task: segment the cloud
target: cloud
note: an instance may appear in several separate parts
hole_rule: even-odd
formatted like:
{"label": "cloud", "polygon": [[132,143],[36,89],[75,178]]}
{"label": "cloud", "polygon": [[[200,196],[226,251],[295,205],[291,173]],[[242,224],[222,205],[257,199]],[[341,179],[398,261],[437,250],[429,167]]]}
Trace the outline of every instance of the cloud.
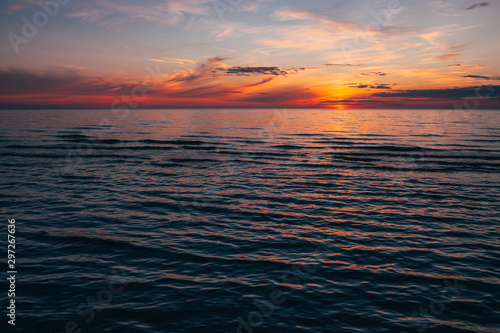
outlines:
{"label": "cloud", "polygon": [[372,84],[366,84],[350,83],[345,84],[351,88],[357,88],[364,89],[368,88],[373,89],[392,89],[389,84],[382,84],[378,83]]}
{"label": "cloud", "polygon": [[[320,26],[330,34],[334,31],[339,32],[343,34],[347,33],[353,35],[359,34],[359,32],[362,28],[359,21],[354,20],[350,15],[340,9],[348,2],[324,5],[323,8],[309,9],[294,7],[295,8],[287,7],[276,10],[271,16],[280,21],[302,21],[314,27]],[[396,23],[386,23],[376,29],[371,29],[370,34],[378,34],[382,35],[406,33],[413,30],[414,23],[410,23],[401,25]],[[392,19],[398,15],[403,11],[403,6],[398,8],[392,9],[389,14]]]}
{"label": "cloud", "polygon": [[49,71],[40,72],[21,68],[0,68],[0,108],[57,108],[61,107],[72,108],[96,108],[109,107],[112,101],[124,94],[128,94],[135,88],[140,86],[141,82],[127,82],[121,81],[117,82],[100,76],[85,77],[75,70],[67,68],[53,68]]}
{"label": "cloud", "polygon": [[387,76],[387,73],[378,71],[378,72],[361,73],[360,74],[360,75],[365,76],[371,76],[369,75],[378,76]]}
{"label": "cloud", "polygon": [[261,85],[269,82],[273,80],[275,78],[273,77],[269,77],[262,79],[260,82],[249,84],[244,87],[251,87]]}
{"label": "cloud", "polygon": [[432,59],[435,60],[448,60],[450,58],[459,56],[463,54],[463,52],[459,52],[457,53],[449,53],[438,56],[433,57]]}
{"label": "cloud", "polygon": [[210,76],[211,77],[215,76],[219,69],[215,66],[219,66],[221,62],[225,60],[226,58],[218,56],[207,59],[205,62],[197,63],[198,65],[196,69],[192,69],[188,71],[182,70],[169,75],[165,78],[165,82],[176,83],[180,83],[185,82],[187,83],[202,82],[210,80]]}
{"label": "cloud", "polygon": [[38,72],[20,68],[6,68],[0,70],[0,96],[5,95],[15,95],[53,93],[75,93],[84,94],[90,92],[98,92],[102,94],[111,92],[115,93],[126,89],[128,85],[123,83],[117,84],[100,77],[86,78],[82,77],[76,70],[68,68],[57,68],[49,72]]}
{"label": "cloud", "polygon": [[8,13],[11,15],[13,15],[15,12],[24,8],[21,4],[13,4],[15,5],[11,5],[8,9]]}
{"label": "cloud", "polygon": [[410,22],[412,23],[402,24],[395,24],[395,23],[383,25],[380,29],[376,30],[378,32],[384,35],[402,35],[408,33],[415,33],[417,30],[413,27],[415,27],[415,22]]}
{"label": "cloud", "polygon": [[[147,90],[147,97],[141,101],[140,107],[163,107],[167,104],[171,107],[186,107],[232,105],[236,107],[242,103],[230,97],[254,96],[248,98],[272,97],[266,93],[258,94],[255,88],[269,83],[278,77],[284,77],[288,74],[294,74],[307,68],[298,68],[284,69],[276,66],[264,67],[239,66],[227,67],[223,62],[226,58],[217,56],[198,62],[194,66],[173,72],[161,72],[162,62],[156,62],[155,77],[147,77],[141,80],[122,79],[118,78],[112,79],[98,75],[90,77],[84,76],[76,68],[65,66],[53,66],[44,71],[36,71],[24,68],[0,68],[0,107],[6,108],[74,107],[78,108],[87,107],[109,107],[112,102],[124,95],[130,95],[133,90],[142,87]],[[190,64],[192,60],[171,58],[171,61]],[[285,95],[273,95],[277,102],[284,100]],[[300,100],[295,96],[287,96],[291,100]],[[248,103],[258,102],[249,100]],[[163,60],[168,58],[151,60]]]}
{"label": "cloud", "polygon": [[0,68],[0,96],[65,96],[70,97],[90,95],[97,96],[118,96],[122,93],[130,93],[131,90],[144,84],[155,87],[149,94],[154,95],[156,90],[164,88],[176,93],[190,91],[194,94],[199,93],[201,89],[209,89],[214,79],[211,75],[213,70],[225,59],[221,57],[214,57],[199,63],[196,68],[185,71],[180,71],[172,73],[162,72],[158,63],[156,78],[150,82],[123,80],[113,80],[99,76],[87,77],[83,76],[75,69],[63,67],[53,67],[46,71],[39,72],[23,68]]}
{"label": "cloud", "polygon": [[[393,97],[412,98],[444,99],[452,99],[469,98],[476,97],[476,90],[480,87],[467,87],[463,88],[435,89],[411,90],[390,92],[378,93],[373,94],[373,96],[389,98]],[[483,88],[482,87],[481,92],[483,96],[490,95],[487,97],[500,97],[500,86],[487,86]]]}
{"label": "cloud", "polygon": [[328,64],[322,64],[325,66],[337,66],[341,67],[348,66],[363,66],[360,64],[352,64],[348,63],[342,64],[330,63],[326,63]]}
{"label": "cloud", "polygon": [[240,11],[247,11],[256,12],[262,9],[266,8],[270,6],[269,0],[255,0],[253,1],[245,1],[239,5],[236,9]]}
{"label": "cloud", "polygon": [[222,68],[218,68],[213,71],[213,76],[243,76],[262,75],[281,76],[285,76],[291,74],[297,74],[298,72],[306,70],[306,68],[280,68],[275,66],[271,67],[248,67],[234,66],[236,67]]}
{"label": "cloud", "polygon": [[231,75],[239,75],[237,76],[244,75],[256,74],[267,75],[271,75],[275,76],[284,75],[288,74],[287,71],[279,69],[278,67],[244,67],[236,66],[238,67],[233,67],[225,69],[220,68],[220,70],[226,74]]}
{"label": "cloud", "polygon": [[428,6],[436,8],[446,8],[452,6],[452,4],[451,3],[447,3],[442,1],[431,1],[427,3],[427,7]]}
{"label": "cloud", "polygon": [[493,77],[481,75],[466,75],[461,77],[468,78],[480,79],[489,80],[500,80],[500,77]]}
{"label": "cloud", "polygon": [[8,7],[8,12],[11,16],[14,15],[15,12],[31,6],[35,5],[39,2],[35,0],[18,0],[17,2],[13,4]]}
{"label": "cloud", "polygon": [[461,77],[466,78],[470,78],[481,79],[490,80],[491,78],[487,76],[479,75],[466,75]]}
{"label": "cloud", "polygon": [[393,89],[387,84],[379,84],[377,85],[373,86],[375,85],[370,86],[370,88],[375,89]]}
{"label": "cloud", "polygon": [[166,57],[162,59],[162,60],[166,62],[175,63],[182,65],[185,63],[198,64],[198,62],[193,60],[188,59],[172,58]]}
{"label": "cloud", "polygon": [[199,62],[192,60],[188,59],[172,58],[168,57],[164,57],[160,59],[154,58],[149,58],[148,60],[150,61],[164,63],[175,63],[180,65],[184,65],[186,63],[195,64],[199,64]]}
{"label": "cloud", "polygon": [[462,9],[466,10],[470,10],[482,7],[486,7],[492,4],[489,2],[479,2],[481,3],[476,3],[468,7]]}
{"label": "cloud", "polygon": [[[428,32],[419,35],[427,44],[422,51],[434,50],[432,54],[424,53],[429,56],[435,56],[424,59],[425,61],[446,60],[459,56],[463,54],[463,48],[470,44],[470,42],[450,45],[442,41],[455,35],[461,31],[463,31],[479,27],[478,25],[473,25],[461,26],[457,24],[443,26],[434,28]],[[445,54],[441,54],[442,51]]]}
{"label": "cloud", "polygon": [[72,2],[72,12],[66,16],[80,19],[85,22],[96,22],[101,26],[108,26],[133,23],[131,22],[145,21],[161,25],[174,25],[182,23],[191,17],[206,17],[213,14],[212,0],[163,0],[157,1],[145,0],[140,3],[127,0],[92,0],[84,2]]}
{"label": "cloud", "polygon": [[339,18],[338,9],[343,5],[339,4],[332,4],[320,9],[309,9],[299,8],[291,9],[285,8],[277,10],[273,13],[273,17],[281,21],[296,20],[307,20],[314,21],[331,25],[348,26],[353,26],[356,24],[352,23],[342,22],[335,17]]}
{"label": "cloud", "polygon": [[454,51],[457,51],[464,48],[466,46],[471,44],[471,42],[466,42],[468,43],[464,43],[458,44],[448,45],[447,48]]}

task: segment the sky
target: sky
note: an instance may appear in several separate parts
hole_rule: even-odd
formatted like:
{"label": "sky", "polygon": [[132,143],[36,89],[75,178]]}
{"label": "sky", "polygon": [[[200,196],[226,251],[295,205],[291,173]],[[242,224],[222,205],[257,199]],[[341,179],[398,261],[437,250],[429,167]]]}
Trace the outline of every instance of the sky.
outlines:
{"label": "sky", "polygon": [[251,108],[333,108],[337,109],[390,108],[470,108],[500,109],[500,70],[498,33],[500,29],[500,1],[481,2],[467,0],[441,1],[401,0],[70,0],[11,0],[0,3],[0,108]]}

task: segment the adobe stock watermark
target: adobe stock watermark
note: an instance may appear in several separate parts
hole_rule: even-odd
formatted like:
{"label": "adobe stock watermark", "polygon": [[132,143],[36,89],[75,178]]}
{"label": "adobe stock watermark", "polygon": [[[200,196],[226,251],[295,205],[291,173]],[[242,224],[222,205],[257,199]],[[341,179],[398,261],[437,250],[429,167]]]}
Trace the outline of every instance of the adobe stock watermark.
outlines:
{"label": "adobe stock watermark", "polygon": [[371,43],[373,33],[379,32],[386,26],[390,25],[395,15],[402,9],[401,0],[388,0],[386,9],[378,11],[373,9],[370,13],[373,19],[365,24],[364,29],[357,32],[350,42],[343,42],[339,45],[347,62],[351,61],[352,53],[368,47]]}
{"label": "adobe stock watermark", "polygon": [[[191,196],[192,200],[188,202],[184,202],[178,205],[178,210],[181,215],[183,220],[191,222],[206,217],[205,208],[218,205],[217,200],[214,200],[213,195],[222,191],[226,183],[231,181],[232,177],[237,176],[240,171],[240,167],[249,163],[253,163],[252,160],[260,155],[255,151],[250,151],[243,144],[236,146],[239,161],[235,163],[233,158],[222,159],[217,167],[216,172],[207,174],[207,180],[198,193]],[[267,124],[260,129],[252,139],[256,139],[263,142],[263,144],[268,144],[273,142],[276,136],[277,131],[283,128],[287,121],[286,116],[286,107],[283,109],[272,109],[273,113]],[[196,153],[192,158],[211,159],[213,155],[210,152]],[[239,208],[236,203],[232,202],[224,205],[225,209],[237,211]],[[182,152],[183,156],[190,157],[190,151]]]}
{"label": "adobe stock watermark", "polygon": [[242,4],[244,0],[213,0],[213,5],[214,9],[218,16],[221,21],[224,20],[224,15],[225,13],[234,11],[236,8]]}
{"label": "adobe stock watermark", "polygon": [[[453,140],[445,131],[446,125],[454,123],[460,124],[469,122],[472,116],[472,112],[479,109],[482,100],[489,98],[496,93],[495,87],[485,80],[481,80],[479,86],[474,87],[474,94],[462,99],[460,102],[453,105],[453,109],[447,110],[438,110],[440,118],[440,127],[436,127],[431,133],[427,132],[435,137],[434,143],[445,144],[447,140]],[[401,157],[395,164],[395,172],[392,173],[392,181],[396,183],[400,183],[404,181],[408,181],[415,178],[415,174],[419,168],[418,161],[423,160],[427,157],[433,157],[429,151],[423,149],[417,151],[408,153],[409,155]]]}
{"label": "adobe stock watermark", "polygon": [[81,324],[76,321],[70,321],[65,324],[63,330],[56,333],[79,333],[83,332],[82,328],[91,324],[96,319],[96,312],[100,312],[110,306],[114,298],[115,298],[124,291],[124,288],[128,285],[131,280],[125,271],[121,271],[113,270],[113,274],[108,280],[107,286],[97,292],[95,296],[88,296],[85,301],[79,304],[76,308],[76,314],[84,318],[79,318],[84,321]]}
{"label": "adobe stock watermark", "polygon": [[60,11],[60,6],[68,4],[71,0],[39,0],[38,3],[41,9],[34,13],[30,21],[25,15],[21,19],[23,24],[20,30],[21,35],[13,32],[8,32],[7,37],[15,53],[19,54],[19,46],[22,44],[26,44],[38,35],[40,29],[44,27],[49,23],[50,19],[55,17]]}
{"label": "adobe stock watermark", "polygon": [[[275,312],[277,307],[284,305],[287,300],[287,296],[286,292],[278,288],[274,288],[269,295],[269,301],[256,301],[253,303],[256,309],[256,311],[251,312],[246,319],[241,317],[237,318],[238,325],[236,331],[238,333],[254,333],[257,328],[263,325],[265,318],[268,318]],[[283,272],[281,279],[281,283],[286,284],[292,284],[299,285],[305,283],[306,280],[311,278],[312,274],[316,273],[322,261],[327,258],[329,254],[333,252],[334,247],[330,244],[321,244],[316,247],[314,254],[316,258],[312,264],[297,264],[293,265],[290,271]]]}
{"label": "adobe stock watermark", "polygon": [[[220,193],[225,183],[230,180],[232,176],[236,175],[240,172],[238,166],[233,164],[234,160],[230,158],[221,160],[219,165],[215,174],[209,174],[207,178],[209,180],[204,184],[199,193],[192,196],[192,200],[178,206],[178,210],[185,220],[190,221],[207,216],[203,210],[204,206],[218,205],[210,194]],[[271,144],[276,141],[277,133],[284,128],[288,122],[287,113],[287,108],[286,106],[281,109],[274,108],[272,115],[268,121],[267,125],[263,126],[256,134],[255,139],[263,142],[263,144]],[[247,150],[244,145],[238,145],[237,148],[240,159],[249,159],[246,161],[240,161],[240,163],[252,163],[253,159],[259,157],[258,152]],[[194,155],[193,158],[208,159],[212,158],[211,152],[202,152],[204,153]],[[227,209],[239,210],[236,204],[232,203],[226,206]],[[182,156],[189,157],[190,152],[182,152]]]}
{"label": "adobe stock watermark", "polygon": [[[418,310],[411,314],[411,318],[416,319],[410,321],[410,326],[419,333],[423,333],[427,329],[430,322],[435,322],[437,317],[445,312],[446,308],[446,304],[450,303],[460,296],[463,290],[467,289],[467,286],[458,284],[458,280],[454,279],[453,281],[445,280],[444,281],[446,288],[441,290],[440,294],[433,299],[425,306],[420,306]],[[403,331],[400,333],[410,333],[407,331]]]}
{"label": "adobe stock watermark", "polygon": [[104,142],[106,134],[112,133],[115,129],[112,125],[113,120],[123,120],[129,116],[130,110],[138,108],[140,102],[147,98],[149,92],[153,90],[160,85],[163,81],[160,76],[164,75],[160,68],[160,64],[157,64],[155,68],[151,68],[149,65],[145,67],[147,74],[141,83],[131,88],[127,94],[123,93],[111,103],[110,110],[113,119],[106,117],[101,119],[99,123],[99,128],[83,131],[82,134],[88,140],[76,143],[76,147],[69,149],[66,155],[65,163],[50,170],[56,174],[58,181],[61,181],[62,176],[70,173],[83,163],[83,157],[92,153],[95,145]]}

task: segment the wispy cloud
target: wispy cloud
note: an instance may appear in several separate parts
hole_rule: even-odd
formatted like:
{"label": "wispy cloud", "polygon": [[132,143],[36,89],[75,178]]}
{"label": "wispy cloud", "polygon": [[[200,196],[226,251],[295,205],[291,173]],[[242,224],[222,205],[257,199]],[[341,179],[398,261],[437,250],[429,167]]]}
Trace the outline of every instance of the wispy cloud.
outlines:
{"label": "wispy cloud", "polygon": [[431,1],[427,3],[427,6],[435,8],[447,8],[452,6],[452,3],[441,1]]}
{"label": "wispy cloud", "polygon": [[482,7],[486,7],[492,4],[489,2],[479,2],[481,3],[476,3],[468,7],[462,9],[469,10],[470,10]]}
{"label": "wispy cloud", "polygon": [[245,87],[252,87],[257,86],[268,83],[269,82],[273,80],[275,78],[271,77],[267,77],[263,79],[259,82],[246,85]]}
{"label": "wispy cloud", "polygon": [[208,59],[204,62],[198,63],[198,66],[194,69],[184,70],[173,73],[165,76],[165,81],[172,83],[187,83],[202,82],[211,81],[210,77],[214,76],[218,70],[217,68],[219,64],[227,58],[217,56]]}
{"label": "wispy cloud", "polygon": [[144,21],[160,25],[175,25],[185,21],[191,16],[206,16],[213,15],[212,0],[163,0],[159,1],[145,0],[139,4],[139,3],[126,0],[93,0],[86,2],[77,2],[71,3],[73,10],[67,16],[80,19],[83,21],[96,23],[102,26],[125,24],[133,22]]}
{"label": "wispy cloud", "polygon": [[14,15],[15,12],[22,10],[28,7],[36,5],[39,2],[35,0],[18,0],[12,2],[16,2],[8,7],[8,12],[10,15]]}
{"label": "wispy cloud", "polygon": [[353,28],[356,24],[353,22],[348,22],[342,19],[341,18],[339,12],[337,11],[343,4],[331,4],[320,9],[291,8],[284,8],[277,10],[273,13],[273,17],[278,20],[284,21],[291,20],[301,20],[318,22],[324,24],[331,26],[335,26],[342,29]]}
{"label": "wispy cloud", "polygon": [[459,56],[463,54],[463,52],[459,52],[455,53],[449,53],[433,57],[432,59],[437,60],[447,60],[451,58]]}
{"label": "wispy cloud", "polygon": [[347,63],[341,64],[331,63],[322,64],[325,66],[337,66],[341,67],[352,66],[363,66],[360,64],[353,64]]}
{"label": "wispy cloud", "polygon": [[21,68],[6,68],[0,70],[0,95],[19,95],[42,94],[47,93],[52,94],[55,92],[63,94],[66,93],[78,93],[97,92],[104,94],[111,92],[115,93],[127,88],[127,83],[114,83],[110,80],[101,77],[85,78],[76,70],[68,68],[61,68],[50,71],[39,72]]}

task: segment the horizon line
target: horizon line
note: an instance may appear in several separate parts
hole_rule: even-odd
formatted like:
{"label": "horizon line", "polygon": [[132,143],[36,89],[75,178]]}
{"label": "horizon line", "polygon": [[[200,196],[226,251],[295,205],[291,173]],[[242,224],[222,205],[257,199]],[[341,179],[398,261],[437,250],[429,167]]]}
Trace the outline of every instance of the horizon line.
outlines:
{"label": "horizon line", "polygon": [[[271,109],[310,110],[380,110],[441,110],[472,111],[489,110],[500,111],[500,108],[478,108],[474,109],[472,108],[468,109],[464,108],[446,108],[438,107],[416,108],[395,107],[381,108],[337,108],[315,107],[290,107],[286,106],[280,107],[257,107],[253,108],[243,107],[188,107],[166,108],[129,108],[128,111],[139,110],[215,110],[219,109],[226,110],[267,110]],[[54,107],[10,108],[0,108],[0,111],[33,111],[56,110],[81,110],[85,111],[102,110],[118,111],[118,109],[106,108],[86,108],[64,107]]]}

